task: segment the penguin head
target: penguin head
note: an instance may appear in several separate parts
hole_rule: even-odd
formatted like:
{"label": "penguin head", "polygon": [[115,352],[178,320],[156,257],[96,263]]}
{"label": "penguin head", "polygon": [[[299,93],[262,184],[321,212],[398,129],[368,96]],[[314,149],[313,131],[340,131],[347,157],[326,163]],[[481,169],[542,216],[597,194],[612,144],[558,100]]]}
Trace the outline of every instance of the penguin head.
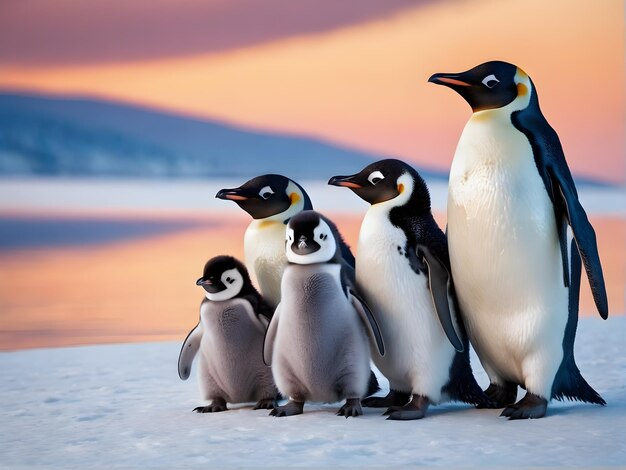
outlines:
{"label": "penguin head", "polygon": [[310,198],[301,186],[285,176],[273,174],[268,174],[253,178],[237,188],[223,189],[216,194],[217,199],[232,200],[255,219],[269,219],[283,222],[302,210],[312,209]]}
{"label": "penguin head", "polygon": [[286,235],[286,255],[289,262],[297,264],[305,264],[324,263],[328,262],[337,256],[338,250],[338,245],[336,237],[336,229],[333,224],[316,211],[308,210],[300,213],[291,218],[287,226]]}
{"label": "penguin head", "polygon": [[329,185],[348,187],[358,196],[373,205],[389,201],[393,201],[392,205],[397,206],[405,205],[410,201],[415,210],[430,210],[430,196],[426,184],[418,172],[409,165],[399,160],[393,159],[387,159],[370,164],[358,173],[350,176],[335,176],[329,179]]}
{"label": "penguin head", "polygon": [[461,95],[468,103],[474,112],[504,107],[511,103],[519,96],[527,96],[532,85],[527,74],[515,65],[500,61],[491,61],[479,65],[467,71],[460,73],[438,73],[431,76],[428,81],[437,84],[447,86]]}
{"label": "penguin head", "polygon": [[205,264],[202,277],[196,281],[196,285],[200,286],[204,289],[206,297],[212,301],[221,301],[231,299],[239,295],[244,287],[251,284],[248,272],[243,264],[232,256],[218,256],[211,259]]}

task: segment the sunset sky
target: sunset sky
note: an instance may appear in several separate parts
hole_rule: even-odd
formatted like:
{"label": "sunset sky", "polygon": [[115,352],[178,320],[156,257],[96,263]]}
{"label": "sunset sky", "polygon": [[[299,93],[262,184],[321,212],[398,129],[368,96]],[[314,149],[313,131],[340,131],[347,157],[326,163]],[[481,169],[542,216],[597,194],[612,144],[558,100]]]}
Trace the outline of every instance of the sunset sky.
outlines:
{"label": "sunset sky", "polygon": [[314,136],[386,156],[396,156],[447,171],[460,133],[471,111],[461,98],[449,90],[426,83],[431,73],[462,71],[487,60],[497,59],[512,62],[524,69],[536,83],[543,111],[561,138],[570,165],[577,174],[624,183],[625,65],[624,1],[551,0],[375,1],[259,2],[251,0],[211,1],[137,0],[133,1],[25,0],[0,3],[0,88],[92,96],[147,105],[259,129]]}

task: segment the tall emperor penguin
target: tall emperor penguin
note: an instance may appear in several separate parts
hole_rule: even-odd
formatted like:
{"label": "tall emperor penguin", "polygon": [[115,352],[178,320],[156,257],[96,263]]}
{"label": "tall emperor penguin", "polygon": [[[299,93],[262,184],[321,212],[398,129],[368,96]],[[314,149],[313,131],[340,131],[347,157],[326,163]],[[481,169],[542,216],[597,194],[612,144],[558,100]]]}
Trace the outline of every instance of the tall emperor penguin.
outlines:
{"label": "tall emperor penguin", "polygon": [[[569,399],[605,405],[604,400],[583,378],[574,360],[573,347],[577,324],[582,259],[598,311],[604,320],[608,315],[608,303],[594,231],[581,204],[558,137],[541,112],[535,87],[529,76],[516,65],[493,60],[461,73],[437,73],[428,80],[453,89],[469,103],[473,112],[461,135],[450,171],[448,199],[448,241],[452,272],[459,301],[466,318],[468,334],[491,381],[486,393],[498,407],[504,407],[502,415],[514,419],[537,418],[544,417],[549,399]],[[527,390],[525,396],[516,402],[518,385]]]}

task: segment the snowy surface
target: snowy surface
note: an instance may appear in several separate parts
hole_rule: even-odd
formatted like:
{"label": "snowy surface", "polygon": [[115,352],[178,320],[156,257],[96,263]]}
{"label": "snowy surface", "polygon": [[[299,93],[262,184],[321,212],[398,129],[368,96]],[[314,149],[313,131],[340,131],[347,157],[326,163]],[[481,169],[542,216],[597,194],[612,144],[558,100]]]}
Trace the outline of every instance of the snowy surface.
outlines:
{"label": "snowy surface", "polygon": [[[245,181],[228,179],[184,180],[159,180],[52,178],[0,179],[0,210],[87,210],[91,212],[132,210],[159,211],[185,210],[233,213],[232,203],[216,199],[215,195],[220,189],[240,186]],[[321,211],[344,212],[364,212],[369,205],[345,189],[327,186],[326,181],[299,181],[311,198],[315,208]],[[626,215],[626,187],[596,186],[586,185],[579,188],[580,199],[587,212],[597,215]],[[433,179],[427,181],[431,196],[433,209],[440,211],[447,209],[447,181]],[[354,168],[355,174],[361,168]]]}
{"label": "snowy surface", "polygon": [[[266,411],[254,411],[247,405],[216,415],[191,413],[192,408],[201,404],[195,380],[179,381],[176,370],[179,343],[156,343],[23,351],[0,354],[2,417],[0,437],[0,467],[45,466],[66,468],[115,467],[191,467],[214,468],[252,467],[415,466],[582,466],[626,465],[626,357],[623,352],[626,316],[603,321],[598,318],[581,319],[576,347],[577,362],[583,374],[608,402],[608,407],[575,403],[552,403],[545,418],[534,421],[509,421],[498,417],[500,410],[476,410],[464,405],[444,405],[433,408],[424,420],[408,422],[386,421],[377,409],[366,409],[363,417],[345,419],[334,414],[339,405],[306,405],[304,415],[285,418],[271,418]],[[486,385],[486,378],[474,356],[474,370],[481,385]]]}

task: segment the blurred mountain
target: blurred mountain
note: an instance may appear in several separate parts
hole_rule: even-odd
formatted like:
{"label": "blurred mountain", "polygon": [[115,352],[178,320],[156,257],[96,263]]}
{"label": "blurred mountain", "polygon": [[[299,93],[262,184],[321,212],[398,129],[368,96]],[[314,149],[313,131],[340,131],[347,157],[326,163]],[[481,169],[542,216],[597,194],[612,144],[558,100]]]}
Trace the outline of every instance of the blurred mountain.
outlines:
{"label": "blurred mountain", "polygon": [[[32,95],[0,93],[0,175],[143,177],[233,177],[248,178],[265,173],[281,173],[297,178],[324,179],[339,173],[353,173],[382,156],[369,154],[310,138],[254,131],[209,120],[202,120],[130,105],[99,100],[61,98]],[[425,177],[446,178],[444,173],[423,171]]]}

